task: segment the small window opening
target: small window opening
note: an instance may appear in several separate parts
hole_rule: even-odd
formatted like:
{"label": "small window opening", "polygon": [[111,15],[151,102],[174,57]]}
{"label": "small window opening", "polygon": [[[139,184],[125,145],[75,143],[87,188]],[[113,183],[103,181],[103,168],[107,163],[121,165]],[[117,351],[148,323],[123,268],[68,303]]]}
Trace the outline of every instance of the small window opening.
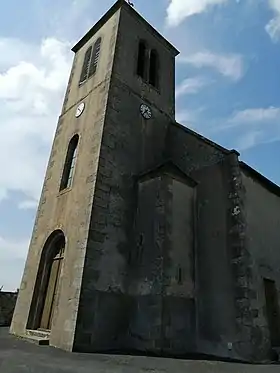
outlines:
{"label": "small window opening", "polygon": [[143,244],[144,239],[143,234],[140,234],[139,241],[139,245],[142,246]]}
{"label": "small window opening", "polygon": [[142,233],[139,235],[138,248],[138,260],[141,264],[142,261],[143,251],[144,238],[144,235]]}
{"label": "small window opening", "polygon": [[137,71],[137,75],[143,78],[145,77],[145,71],[146,53],[146,45],[144,41],[139,41],[138,54]]}
{"label": "small window opening", "polygon": [[177,282],[178,284],[182,284],[182,268],[179,266],[177,270]]}
{"label": "small window opening", "polygon": [[159,60],[157,51],[153,49],[152,51],[151,49],[150,57],[149,76],[149,83],[155,87],[158,87],[158,78]]}

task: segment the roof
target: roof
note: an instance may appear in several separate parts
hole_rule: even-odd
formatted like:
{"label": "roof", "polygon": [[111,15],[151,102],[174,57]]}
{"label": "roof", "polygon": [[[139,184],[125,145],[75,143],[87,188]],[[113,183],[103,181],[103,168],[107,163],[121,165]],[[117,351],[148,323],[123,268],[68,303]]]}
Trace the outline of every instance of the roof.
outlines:
{"label": "roof", "polygon": [[144,181],[148,179],[154,178],[161,174],[166,173],[171,174],[178,177],[179,179],[183,179],[187,181],[192,186],[196,186],[197,182],[183,171],[176,165],[170,160],[161,163],[152,168],[147,170],[144,172],[136,176],[136,178],[139,182]]}
{"label": "roof", "polygon": [[174,51],[175,55],[179,55],[179,51],[169,42],[152,26],[134,9],[124,0],[117,0],[114,4],[101,18],[80,40],[72,49],[73,52],[77,52],[100,28],[112,17],[115,12],[123,6],[132,14],[137,17],[152,30],[153,33],[167,45],[170,49]]}
{"label": "roof", "polygon": [[249,174],[261,184],[268,190],[277,195],[280,196],[280,186],[279,186],[254,169],[244,162],[242,161],[239,162],[241,168],[246,171]]}
{"label": "roof", "polygon": [[[239,161],[239,163],[240,167],[253,177],[255,179],[259,181],[266,189],[279,196],[280,196],[280,186],[279,186],[270,180],[254,169],[244,162],[243,161]],[[225,155],[230,155],[228,154],[234,153],[238,156],[240,156],[240,153],[236,150],[235,149],[231,150],[227,149],[212,141],[206,138],[194,131],[176,122],[172,122],[172,126],[173,125],[194,136],[199,139],[223,152],[224,152]]]}
{"label": "roof", "polygon": [[226,154],[234,153],[237,154],[238,157],[240,154],[237,150],[234,149],[230,150],[223,147],[207,138],[201,135],[185,126],[177,122],[171,122],[172,125],[180,129],[181,129],[189,134],[194,136],[200,140],[203,141],[209,145],[221,151]]}

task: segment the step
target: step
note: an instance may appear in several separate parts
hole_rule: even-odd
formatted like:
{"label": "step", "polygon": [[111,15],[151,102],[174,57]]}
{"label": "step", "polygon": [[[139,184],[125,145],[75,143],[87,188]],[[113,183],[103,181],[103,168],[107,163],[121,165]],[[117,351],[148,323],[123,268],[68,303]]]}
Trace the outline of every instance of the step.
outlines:
{"label": "step", "polygon": [[33,336],[40,337],[43,339],[48,339],[50,335],[50,331],[44,331],[40,329],[36,330],[26,330],[26,334]]}
{"label": "step", "polygon": [[26,332],[24,336],[21,337],[27,341],[34,343],[38,345],[49,345],[49,340],[50,332],[47,332],[39,330],[26,330]]}

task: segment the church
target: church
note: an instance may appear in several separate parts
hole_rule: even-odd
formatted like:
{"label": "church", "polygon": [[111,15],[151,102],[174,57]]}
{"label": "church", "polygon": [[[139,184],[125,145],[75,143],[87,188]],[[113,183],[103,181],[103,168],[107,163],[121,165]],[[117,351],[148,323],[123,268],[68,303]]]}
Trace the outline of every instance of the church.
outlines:
{"label": "church", "polygon": [[279,293],[280,289],[280,188],[240,160],[237,150],[228,150],[180,124],[175,121],[175,58],[180,53],[124,0],[118,0],[73,48],[74,60],[50,155],[25,267],[10,330],[12,334],[31,339],[68,351],[138,353],[165,356],[183,356],[205,355],[251,362],[266,361],[280,345]]}

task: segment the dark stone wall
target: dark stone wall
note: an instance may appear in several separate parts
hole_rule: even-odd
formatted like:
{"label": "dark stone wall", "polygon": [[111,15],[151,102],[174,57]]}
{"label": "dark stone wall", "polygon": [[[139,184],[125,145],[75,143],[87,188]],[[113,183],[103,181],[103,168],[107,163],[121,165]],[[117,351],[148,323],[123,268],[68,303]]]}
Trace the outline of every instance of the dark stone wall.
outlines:
{"label": "dark stone wall", "polygon": [[[92,323],[86,321],[90,315],[97,315],[100,305],[96,299],[100,298],[97,292],[105,292],[110,299],[110,311],[119,317],[115,322],[121,324],[122,315],[127,313],[127,307],[132,308],[131,312],[139,306],[137,299],[132,299],[128,289],[129,278],[128,259],[135,248],[133,244],[133,233],[135,213],[137,202],[137,190],[135,182],[135,176],[162,162],[170,116],[174,114],[174,73],[168,82],[169,89],[159,92],[142,81],[135,75],[138,36],[155,41],[154,47],[164,50],[161,45],[142,24],[122,10],[121,15],[122,21],[119,26],[116,50],[114,57],[113,74],[111,78],[105,119],[99,156],[94,196],[83,275],[79,309],[77,318],[76,337],[75,343],[77,348],[88,333],[95,333]],[[153,116],[149,121],[144,120],[139,111],[142,102],[149,103],[152,108]],[[174,72],[174,58],[169,52],[163,52],[165,71]],[[119,340],[109,340],[104,349],[121,346],[123,342]],[[113,335],[115,326],[109,323],[104,333]],[[133,33],[126,31],[131,27],[135,29]],[[94,336],[91,345],[95,349]],[[168,53],[168,60],[164,57]],[[169,110],[167,114],[162,110]],[[122,334],[128,333],[125,329]]]}
{"label": "dark stone wall", "polygon": [[[133,50],[138,41],[135,35],[142,36],[161,51],[160,42],[142,26],[123,12],[117,40],[117,45],[109,91],[99,157],[84,266],[74,345],[74,349],[91,351],[128,350],[175,353],[199,352],[226,357],[240,357],[243,348],[246,359],[251,353],[249,339],[252,335],[252,317],[248,313],[248,293],[253,294],[249,270],[244,276],[242,271],[250,263],[243,238],[244,218],[238,159],[236,155],[183,127],[171,122],[174,106],[174,59],[170,51],[160,53],[167,79],[166,86],[171,89],[163,92],[154,89],[135,76],[135,53],[126,53]],[[179,239],[172,236],[173,225],[180,211],[174,211],[171,179],[163,175],[141,184],[136,181],[135,176],[156,166],[168,159],[172,160],[183,172],[196,180],[198,184],[192,197],[195,202],[191,218],[193,222],[193,242],[186,244],[186,258],[182,270],[191,272],[183,288],[178,287],[174,279],[179,256],[173,252],[183,252]],[[138,110],[143,101],[151,106],[153,115],[149,121],[144,120]],[[135,33],[127,33],[128,28],[135,29]]]}
{"label": "dark stone wall", "polygon": [[230,205],[228,197],[229,193],[227,173],[228,167],[227,162],[227,158],[214,165],[210,165],[194,172],[194,177],[198,181],[197,194],[196,250],[195,261],[196,274],[195,278],[196,288],[197,323],[197,351],[202,353],[232,357],[232,354],[228,347],[228,343],[232,343],[235,336],[234,301],[233,291],[234,287],[231,268],[231,257],[227,234],[229,227],[227,219],[227,211]]}
{"label": "dark stone wall", "polygon": [[252,259],[248,250],[246,235],[246,208],[244,202],[244,189],[238,156],[233,151],[227,158],[225,172],[227,179],[228,200],[227,209],[227,239],[229,251],[229,260],[233,281],[233,287],[231,296],[234,302],[233,306],[234,316],[234,328],[235,334],[232,341],[232,354],[237,358],[252,361],[257,360],[253,356],[253,347],[255,342],[253,326],[254,322],[253,318],[254,316],[251,308],[252,298],[255,298],[254,284],[252,280]]}
{"label": "dark stone wall", "polygon": [[[136,14],[127,10],[124,6],[121,10],[120,17],[118,40],[116,55],[114,66],[114,75],[120,78],[125,85],[129,86],[131,91],[140,95],[144,101],[153,105],[167,114],[173,121],[175,117],[175,51],[170,47],[160,38],[156,34],[153,30],[139,19]],[[137,69],[138,47],[139,40],[145,40],[148,54],[151,49],[155,49],[158,53],[159,61],[158,77],[159,83],[156,89],[151,85],[143,83],[142,79],[136,73]],[[137,110],[137,106],[131,106],[131,111]]]}
{"label": "dark stone wall", "polygon": [[8,292],[0,291],[0,327],[3,326],[10,326],[16,302],[18,292]]}
{"label": "dark stone wall", "polygon": [[163,334],[163,344],[162,351],[167,354],[174,354],[178,355],[188,353],[195,351],[196,344],[195,331],[196,320],[194,294],[194,269],[195,237],[194,226],[195,214],[196,192],[195,184],[190,182],[187,177],[178,178],[174,175],[170,174],[165,177],[166,188],[167,192],[164,219],[165,217],[166,230],[164,240],[163,284],[163,312],[162,316]]}
{"label": "dark stone wall", "polygon": [[179,125],[174,125],[169,127],[168,142],[168,156],[186,173],[190,175],[198,182],[197,189],[197,199],[195,219],[195,250],[194,254],[195,270],[195,293],[196,322],[195,326],[198,352],[228,356],[227,344],[232,338],[233,333],[232,328],[233,316],[231,311],[233,307],[232,292],[232,283],[229,260],[227,249],[227,219],[228,189],[224,163],[229,152],[187,129]]}
{"label": "dark stone wall", "polygon": [[253,343],[252,355],[254,359],[260,359],[269,358],[271,349],[269,328],[268,328],[266,304],[263,279],[269,279],[275,281],[278,294],[278,307],[280,307],[280,255],[279,251],[280,233],[280,196],[268,189],[264,183],[254,177],[246,169],[242,168],[241,178],[244,191],[243,196],[243,201],[245,209],[246,229],[245,234],[248,252],[250,253],[251,261],[249,268],[247,268],[255,288],[250,291],[250,297],[251,331]]}
{"label": "dark stone wall", "polygon": [[[132,300],[127,288],[128,278],[128,258],[135,248],[133,244],[133,231],[137,198],[137,189],[135,181],[135,176],[159,163],[163,160],[167,130],[169,121],[163,113],[153,106],[153,118],[146,122],[139,113],[141,98],[135,94],[118,79],[113,78],[108,101],[99,161],[88,241],[83,277],[83,281],[76,330],[76,345],[82,337],[78,337],[91,330],[95,333],[93,329],[83,321],[88,317],[88,313],[95,315],[96,311],[95,291],[108,292],[107,297],[111,294],[112,300],[110,309],[112,313],[116,314],[123,303],[124,294],[127,294],[126,303],[137,309],[139,300]],[[113,333],[112,327],[108,324],[108,334]],[[113,345],[108,341],[107,349]],[[122,309],[122,314],[128,311]],[[117,347],[122,342],[116,342]]]}
{"label": "dark stone wall", "polygon": [[[138,189],[134,176],[153,167],[170,157],[187,174],[197,172],[222,160],[225,156],[223,149],[206,142],[178,126],[170,124],[169,117],[153,105],[153,118],[148,121],[143,120],[138,111],[142,99],[121,81],[114,76],[111,83],[101,147],[86,257],[77,323],[75,344],[77,350],[90,343],[93,351],[100,349],[101,344],[93,342],[103,339],[95,330],[95,318],[100,314],[99,293],[106,292],[106,299],[110,299],[110,311],[114,316],[115,321],[110,322],[104,330],[104,335],[117,337],[108,339],[101,349],[119,349],[125,346],[132,349],[155,351],[183,352],[195,349],[196,314],[194,297],[189,295],[165,294],[170,281],[170,273],[165,279],[164,275],[174,269],[169,257],[168,221],[168,184],[167,180],[159,185],[154,181],[150,189],[145,192],[147,219],[152,219],[155,225],[154,236],[151,240],[150,253],[143,257],[143,263],[135,268],[130,260],[137,255],[139,235],[135,233],[135,223],[138,199]],[[204,185],[199,193],[202,199],[214,197],[218,187],[223,196],[223,184],[215,185],[211,172],[202,180]],[[205,308],[206,320],[213,324],[207,326],[214,341],[217,335],[214,328],[221,324],[214,302]],[[205,234],[209,241],[205,240],[201,244],[201,261],[204,251],[209,253],[209,245],[212,228],[205,223],[210,216],[206,214],[197,236],[205,235],[204,228],[210,232]],[[225,288],[217,295],[212,287],[213,296],[206,296],[216,300],[218,307],[222,304],[221,296],[226,293]],[[216,271],[215,260],[210,268],[208,267],[204,276],[206,284],[212,272]],[[218,251],[226,247],[218,236]],[[223,204],[224,200],[220,200],[221,221],[224,215]],[[130,315],[129,322],[123,323],[122,314]],[[213,203],[211,221],[215,225],[214,211],[216,207]],[[122,333],[116,333],[117,324],[123,326]],[[219,264],[224,265],[224,260],[218,257]],[[224,326],[219,326],[222,334]],[[211,317],[217,321],[212,322]],[[212,186],[208,187],[209,181]],[[224,282],[218,281],[219,285]]]}
{"label": "dark stone wall", "polygon": [[171,126],[168,134],[169,155],[174,162],[184,171],[198,181],[197,192],[197,215],[195,280],[196,284],[197,346],[197,351],[209,354],[252,361],[261,360],[267,357],[266,338],[266,333],[257,320],[258,311],[256,307],[256,285],[253,278],[253,259],[250,253],[245,232],[247,226],[246,217],[245,192],[237,153],[227,151],[218,146],[213,144],[208,140],[178,126]]}
{"label": "dark stone wall", "polygon": [[[199,307],[202,334],[204,339],[210,341],[210,345],[206,344],[203,348],[206,352],[217,352],[210,346],[222,340],[223,348],[227,350],[228,333],[227,322],[230,317],[229,285],[230,279],[227,270],[228,259],[226,255],[225,223],[226,219],[226,201],[227,195],[224,188],[223,167],[214,165],[225,158],[224,150],[207,143],[179,127],[171,125],[165,115],[153,107],[154,118],[149,121],[143,121],[137,112],[133,113],[129,108],[138,106],[141,101],[138,96],[130,92],[128,88],[115,78],[112,82],[104,128],[88,244],[76,331],[76,349],[81,349],[83,345],[91,344],[91,350],[132,349],[176,353],[183,353],[196,350],[196,298],[205,299]],[[170,262],[169,253],[171,246],[167,217],[170,213],[168,189],[168,180],[162,181],[158,179],[148,182],[143,199],[138,195],[139,190],[134,178],[140,172],[149,169],[163,161],[168,156],[188,174],[191,173],[202,183],[198,189],[198,199],[202,204],[196,234],[201,240],[192,244],[196,247],[198,277],[201,283],[196,295],[178,295],[166,292],[171,280],[170,271],[174,270],[174,263]],[[135,225],[137,207],[140,200],[143,211],[142,221],[149,227],[149,218],[155,226],[151,233],[147,232],[145,240],[150,241],[148,252],[143,251],[142,263],[132,261],[139,255],[139,229]],[[110,311],[114,316],[103,330],[104,344],[101,349],[102,334],[95,331],[95,319],[100,315],[99,292],[107,292],[106,299],[110,299]],[[223,296],[227,296],[228,308],[224,317],[218,316],[217,309],[224,306]],[[221,266],[225,278],[222,282],[216,269]],[[130,315],[124,322],[122,315]],[[212,247],[216,252],[211,256]],[[145,223],[145,211],[147,219]],[[209,280],[213,274],[213,280]]]}
{"label": "dark stone wall", "polygon": [[198,170],[217,163],[225,158],[229,151],[217,145],[179,124],[171,124],[168,130],[167,139],[167,147],[166,156],[172,160],[177,165],[187,174],[191,175],[193,171]]}

